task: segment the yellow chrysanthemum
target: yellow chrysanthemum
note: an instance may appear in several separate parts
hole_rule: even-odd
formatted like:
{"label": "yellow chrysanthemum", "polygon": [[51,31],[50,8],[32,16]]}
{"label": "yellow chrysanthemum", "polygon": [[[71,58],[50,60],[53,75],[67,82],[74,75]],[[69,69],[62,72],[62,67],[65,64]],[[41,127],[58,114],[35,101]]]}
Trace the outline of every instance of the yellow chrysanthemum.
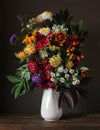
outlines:
{"label": "yellow chrysanthemum", "polygon": [[70,69],[74,66],[73,62],[70,60],[66,63],[66,67]]}
{"label": "yellow chrysanthemum", "polygon": [[56,67],[60,64],[61,64],[62,58],[61,60],[60,54],[56,54],[58,55],[55,55],[51,58],[49,60],[51,66]]}
{"label": "yellow chrysanthemum", "polygon": [[35,38],[36,34],[34,31],[32,34],[28,35],[26,35],[23,41],[21,42],[23,43],[27,43],[25,44],[29,43],[32,43],[36,41],[36,36]]}
{"label": "yellow chrysanthemum", "polygon": [[18,59],[23,60],[26,56],[24,52],[25,51],[20,51],[20,52],[15,54],[15,55]]}
{"label": "yellow chrysanthemum", "polygon": [[24,49],[24,53],[27,55],[32,55],[30,54],[35,53],[35,49],[36,51],[34,44],[27,44],[25,48]]}

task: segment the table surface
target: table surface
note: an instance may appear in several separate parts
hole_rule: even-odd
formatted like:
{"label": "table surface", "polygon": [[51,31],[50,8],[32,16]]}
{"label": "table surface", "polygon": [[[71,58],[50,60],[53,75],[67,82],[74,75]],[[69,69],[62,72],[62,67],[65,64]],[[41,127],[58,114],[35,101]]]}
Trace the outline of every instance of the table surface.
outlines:
{"label": "table surface", "polygon": [[44,130],[50,130],[48,129],[53,130],[100,130],[100,114],[96,113],[92,114],[69,114],[65,116],[63,116],[60,120],[56,121],[45,121],[40,117],[42,116],[34,115],[36,116],[32,115],[0,115],[0,130],[41,130],[39,129]]}

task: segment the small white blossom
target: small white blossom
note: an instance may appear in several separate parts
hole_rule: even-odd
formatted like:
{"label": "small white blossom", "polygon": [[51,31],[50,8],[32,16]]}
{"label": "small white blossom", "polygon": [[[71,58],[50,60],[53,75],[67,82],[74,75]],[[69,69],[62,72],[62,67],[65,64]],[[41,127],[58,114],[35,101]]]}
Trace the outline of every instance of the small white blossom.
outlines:
{"label": "small white blossom", "polygon": [[60,76],[60,75],[57,71],[56,76]]}
{"label": "small white blossom", "polygon": [[80,80],[77,80],[77,84],[80,84]]}
{"label": "small white blossom", "polygon": [[68,69],[66,67],[64,70],[64,73],[67,73],[68,71]]}
{"label": "small white blossom", "polygon": [[58,70],[59,72],[63,72],[64,68],[63,70],[63,66],[59,67]]}
{"label": "small white blossom", "polygon": [[69,79],[67,78],[69,78],[69,74],[65,74],[65,78]]}
{"label": "small white blossom", "polygon": [[55,77],[55,73],[51,72],[50,75],[51,73],[51,77]]}
{"label": "small white blossom", "polygon": [[72,85],[73,83],[73,85],[80,84],[80,80],[76,77],[73,77]]}
{"label": "small white blossom", "polygon": [[73,74],[74,72],[73,68],[72,70],[71,68],[69,71],[70,74]]}
{"label": "small white blossom", "polygon": [[54,78],[50,78],[50,80],[54,82],[56,80]]}
{"label": "small white blossom", "polygon": [[75,85],[78,83],[76,81],[72,81],[72,84]]}
{"label": "small white blossom", "polygon": [[60,78],[60,82],[62,83],[66,80],[64,78]]}

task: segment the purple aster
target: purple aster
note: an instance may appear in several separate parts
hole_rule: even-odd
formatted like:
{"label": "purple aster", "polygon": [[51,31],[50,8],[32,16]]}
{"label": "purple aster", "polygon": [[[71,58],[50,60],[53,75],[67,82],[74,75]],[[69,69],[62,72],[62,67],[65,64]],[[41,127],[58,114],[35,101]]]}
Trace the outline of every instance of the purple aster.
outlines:
{"label": "purple aster", "polygon": [[17,34],[13,34],[10,38],[10,40],[9,40],[11,44],[13,44],[15,39],[17,38]]}
{"label": "purple aster", "polygon": [[31,77],[33,83],[37,84],[42,83],[42,79],[40,73],[39,75],[33,76],[32,75],[32,79]]}

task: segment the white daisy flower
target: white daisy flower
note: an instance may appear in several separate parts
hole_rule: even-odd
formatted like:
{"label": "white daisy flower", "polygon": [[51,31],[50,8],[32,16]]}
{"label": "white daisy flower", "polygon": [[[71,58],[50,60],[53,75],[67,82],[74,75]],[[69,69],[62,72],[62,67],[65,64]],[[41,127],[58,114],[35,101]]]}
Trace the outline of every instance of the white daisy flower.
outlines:
{"label": "white daisy flower", "polygon": [[65,74],[65,78],[67,78],[68,79],[70,75],[69,74]]}
{"label": "white daisy flower", "polygon": [[64,83],[65,79],[64,78],[60,78],[60,82],[63,83]]}
{"label": "white daisy flower", "polygon": [[51,77],[55,77],[55,73],[51,72],[50,75],[51,73]]}
{"label": "white daisy flower", "polygon": [[50,80],[54,82],[56,80],[54,78],[50,78]]}
{"label": "white daisy flower", "polygon": [[70,74],[73,74],[74,72],[73,68],[72,70],[71,68],[69,71]]}
{"label": "white daisy flower", "polygon": [[63,70],[63,66],[59,67],[58,70],[59,72],[63,72],[64,68]]}
{"label": "white daisy flower", "polygon": [[64,70],[64,73],[67,73],[68,71],[68,69],[66,67]]}

